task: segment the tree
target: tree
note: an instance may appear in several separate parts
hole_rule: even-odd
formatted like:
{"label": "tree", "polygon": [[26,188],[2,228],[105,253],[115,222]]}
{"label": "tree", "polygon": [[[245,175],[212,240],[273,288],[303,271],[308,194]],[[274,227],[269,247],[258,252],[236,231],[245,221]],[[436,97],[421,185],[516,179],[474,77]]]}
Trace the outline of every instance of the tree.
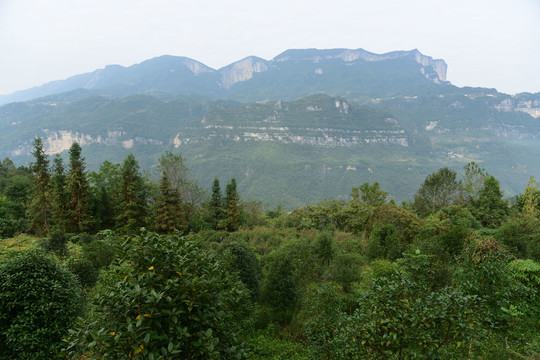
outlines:
{"label": "tree", "polygon": [[381,205],[385,202],[387,197],[388,197],[388,193],[380,190],[379,184],[380,183],[376,182],[371,185],[366,182],[361,185],[360,187],[352,189],[351,195],[353,198],[353,200],[357,200],[361,199],[362,201],[371,205],[375,205],[376,206]]}
{"label": "tree", "polygon": [[63,345],[62,339],[80,313],[82,303],[80,288],[74,275],[64,268],[56,261],[39,251],[31,250],[20,252],[0,263],[0,347],[1,351],[0,358],[5,359],[40,359],[47,360],[55,357]]}
{"label": "tree", "polygon": [[267,304],[277,311],[283,311],[284,321],[285,325],[287,316],[287,311],[296,309],[300,303],[301,295],[300,280],[296,271],[292,256],[287,252],[283,252],[271,260],[264,284],[264,298]]}
{"label": "tree", "polygon": [[222,195],[219,181],[217,177],[215,177],[213,183],[211,196],[208,205],[208,216],[207,220],[211,225],[214,230],[218,230],[220,222],[222,222],[224,218],[223,197]]}
{"label": "tree", "polygon": [[453,204],[458,200],[460,186],[460,182],[456,180],[456,172],[445,167],[427,176],[423,184],[415,195],[414,206],[417,212],[422,216],[426,216],[437,211],[443,207]]}
{"label": "tree", "polygon": [[80,146],[77,142],[74,142],[69,150],[69,154],[70,166],[68,174],[67,185],[67,189],[69,201],[69,207],[68,230],[71,232],[83,232],[90,228],[91,220],[89,204],[89,187],[86,175],[84,158],[81,155],[82,150]]}
{"label": "tree", "polygon": [[102,229],[112,228],[116,226],[117,211],[119,208],[119,200],[121,176],[121,165],[112,163],[106,160],[99,166],[99,172],[93,171],[89,173],[88,178],[91,185],[92,197],[93,202],[92,206],[96,229]]}
{"label": "tree", "polygon": [[490,228],[496,228],[500,226],[504,217],[508,214],[508,202],[502,199],[503,193],[500,189],[498,180],[496,180],[493,176],[489,176],[485,180],[483,187],[479,193],[479,197],[475,204],[475,211],[477,219],[481,222],[483,226]]}
{"label": "tree", "polygon": [[240,202],[239,195],[237,189],[236,181],[233,177],[230,183],[226,187],[226,193],[224,205],[224,219],[221,227],[225,229],[230,232],[236,231],[240,225],[241,209],[239,204]]}
{"label": "tree", "polygon": [[539,185],[538,184],[532,175],[528,184],[523,194],[523,203],[522,214],[527,217],[534,218],[538,218],[540,214],[540,210],[538,209],[538,205],[540,198],[540,193],[538,190]]}
{"label": "tree", "polygon": [[169,234],[176,230],[180,230],[183,226],[182,207],[181,198],[178,190],[172,187],[169,181],[168,175],[164,172],[160,180],[159,193],[154,209],[155,215],[155,231],[159,233],[167,233]]}
{"label": "tree", "polygon": [[201,204],[205,197],[205,194],[199,186],[196,180],[190,178],[189,170],[185,163],[185,158],[180,154],[175,154],[167,151],[159,158],[159,163],[157,167],[160,175],[165,173],[172,188],[175,189],[180,196],[183,209],[182,210],[187,223],[195,214],[197,206]]}
{"label": "tree", "polygon": [[59,230],[65,230],[67,226],[69,207],[69,199],[66,184],[67,177],[66,179],[65,169],[62,158],[57,154],[53,160],[53,173],[51,181],[51,191],[52,211],[55,227]]}
{"label": "tree", "polygon": [[484,186],[485,178],[490,175],[482,168],[478,164],[473,161],[468,163],[464,168],[465,173],[462,179],[462,189],[461,187],[462,197],[463,201],[467,204],[472,204],[478,199],[480,192]]}
{"label": "tree", "polygon": [[[460,345],[479,333],[477,322],[481,316],[475,314],[479,303],[477,296],[463,294],[450,287],[445,287],[435,291],[403,270],[399,268],[392,273],[372,279],[370,288],[359,296],[357,309],[351,316],[345,316],[340,326],[343,331],[338,335],[344,337],[343,343],[350,353],[348,358],[385,359],[431,359],[452,358],[461,358],[459,354],[462,348]],[[417,268],[423,269],[424,265]]]}
{"label": "tree", "polygon": [[195,360],[216,359],[244,359],[246,350],[237,339],[240,328],[241,306],[249,297],[244,285],[233,280],[217,261],[201,247],[177,235],[158,235],[154,233],[144,232],[125,241],[119,252],[123,265],[109,272],[121,274],[97,288],[87,316],[69,334],[67,352],[70,359],[82,354],[105,359],[191,359]]}
{"label": "tree", "polygon": [[32,220],[32,227],[38,235],[48,234],[50,225],[51,202],[50,201],[50,185],[49,162],[48,157],[43,148],[43,141],[39,136],[34,139],[33,144],[34,150],[32,153],[34,160],[30,166],[32,173],[32,179],[34,184],[32,201],[31,201],[29,210]]}
{"label": "tree", "polygon": [[145,197],[144,180],[139,171],[139,164],[131,152],[124,161],[121,170],[121,177],[119,195],[119,208],[117,220],[117,226],[127,232],[134,232],[144,225],[146,212],[145,201]]}

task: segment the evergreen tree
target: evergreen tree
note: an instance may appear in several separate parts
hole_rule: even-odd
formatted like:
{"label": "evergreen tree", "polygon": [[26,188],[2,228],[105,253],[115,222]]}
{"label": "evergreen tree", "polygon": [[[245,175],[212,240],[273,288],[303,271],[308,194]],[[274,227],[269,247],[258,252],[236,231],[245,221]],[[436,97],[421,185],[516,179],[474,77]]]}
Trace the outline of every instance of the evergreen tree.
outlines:
{"label": "evergreen tree", "polygon": [[67,226],[69,207],[68,196],[66,184],[66,179],[65,168],[61,156],[57,154],[53,160],[53,172],[51,184],[52,190],[52,202],[53,216],[55,227],[59,230],[65,230]]}
{"label": "evergreen tree", "polygon": [[183,224],[182,211],[182,205],[180,195],[176,189],[172,187],[165,172],[164,172],[160,180],[159,193],[155,206],[155,230],[159,233],[172,233],[173,231],[181,229]]}
{"label": "evergreen tree", "polygon": [[219,224],[223,221],[224,217],[223,199],[222,195],[219,181],[217,177],[215,177],[212,187],[212,192],[210,200],[208,206],[208,217],[207,221],[211,224],[213,229],[217,230],[219,228]]}
{"label": "evergreen tree", "polygon": [[230,183],[226,187],[226,194],[224,206],[224,211],[225,211],[223,223],[222,228],[230,232],[236,231],[240,225],[240,219],[241,215],[240,202],[239,196],[237,190],[236,180],[232,178]]}
{"label": "evergreen tree", "polygon": [[499,181],[492,176],[490,176],[485,179],[483,188],[481,190],[475,207],[477,219],[481,222],[483,226],[490,228],[495,228],[500,226],[504,217],[508,214],[508,203],[502,199],[504,193],[500,190]]}
{"label": "evergreen tree", "polygon": [[131,152],[124,161],[121,170],[121,175],[119,199],[119,208],[117,220],[117,225],[125,231],[130,233],[134,232],[144,225],[146,212],[145,204],[144,181],[139,170],[139,164]]}
{"label": "evergreen tree", "polygon": [[100,229],[114,228],[117,216],[116,211],[118,208],[121,178],[121,164],[113,164],[106,160],[100,165],[99,172],[90,172],[89,179],[93,193],[93,212],[95,216],[96,227]]}
{"label": "evergreen tree", "polygon": [[83,232],[89,229],[91,225],[91,217],[89,209],[89,187],[85,170],[85,164],[84,159],[81,155],[82,149],[78,143],[74,142],[70,148],[69,153],[70,166],[68,176],[67,191],[69,200],[69,204],[67,228],[69,232]]}
{"label": "evergreen tree", "polygon": [[32,178],[34,184],[33,193],[33,197],[30,204],[29,210],[32,221],[32,227],[38,235],[48,234],[50,225],[51,202],[50,201],[50,186],[49,161],[47,156],[43,148],[43,140],[38,136],[33,141],[34,150],[32,153],[35,161],[31,163]]}

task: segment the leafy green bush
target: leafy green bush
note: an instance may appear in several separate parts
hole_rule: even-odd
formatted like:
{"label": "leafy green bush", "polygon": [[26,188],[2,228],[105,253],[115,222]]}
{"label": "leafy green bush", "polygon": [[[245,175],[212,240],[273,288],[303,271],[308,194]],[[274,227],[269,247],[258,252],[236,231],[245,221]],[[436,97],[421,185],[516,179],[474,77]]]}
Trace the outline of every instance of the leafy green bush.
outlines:
{"label": "leafy green bush", "polygon": [[84,258],[90,261],[94,266],[98,270],[102,268],[106,267],[110,265],[114,259],[116,255],[115,247],[108,242],[104,240],[94,240],[93,242],[83,245],[82,247]]}
{"label": "leafy green bush", "polygon": [[331,277],[333,280],[342,286],[344,292],[349,293],[351,290],[352,284],[361,280],[361,276],[362,272],[361,267],[365,264],[365,260],[360,254],[338,254],[335,258],[330,267]]}
{"label": "leafy green bush", "polygon": [[[475,314],[480,300],[474,296],[465,295],[449,287],[443,288],[435,292],[421,283],[411,279],[407,273],[397,269],[393,274],[373,279],[369,290],[361,294],[358,303],[358,309],[350,316],[346,316],[341,326],[345,330],[340,333],[344,347],[343,351],[350,354],[349,358],[390,359],[403,359],[407,358],[424,359],[458,358],[463,344],[473,337],[477,336],[479,318]],[[441,356],[444,350],[445,356]]]}
{"label": "leafy green bush", "polygon": [[83,258],[70,258],[67,263],[67,267],[69,271],[75,275],[80,284],[84,288],[90,288],[94,286],[97,281],[99,275],[98,270],[90,260]]}
{"label": "leafy green bush", "polygon": [[232,273],[237,273],[239,280],[245,284],[251,295],[252,301],[258,301],[261,294],[262,272],[260,263],[253,250],[243,243],[227,243],[219,248],[220,260],[223,265],[225,270]]}
{"label": "leafy green bush", "polygon": [[285,339],[281,339],[277,336],[273,336],[269,330],[264,332],[260,332],[251,337],[248,341],[248,345],[250,348],[249,359],[254,360],[309,360],[313,359],[309,351],[300,344],[295,343]]}
{"label": "leafy green bush", "polygon": [[3,261],[0,265],[0,350],[0,359],[51,359],[60,350],[62,338],[80,311],[81,305],[80,288],[74,275],[59,265],[55,260],[48,257],[40,251],[31,250],[21,252],[9,259]]}
{"label": "leafy green bush", "polygon": [[56,231],[51,233],[49,237],[43,241],[42,246],[45,250],[53,253],[59,256],[63,257],[67,255],[68,251],[67,246],[68,238],[62,231]]}
{"label": "leafy green bush", "polygon": [[[97,286],[97,293],[91,304],[90,315],[79,323],[70,333],[66,350],[67,355],[90,354],[95,357],[118,359],[134,358],[145,359],[174,359],[245,358],[244,346],[236,340],[242,313],[241,305],[247,303],[247,292],[242,284],[231,280],[216,261],[198,246],[177,235],[160,236],[153,233],[144,232],[140,235],[126,240],[122,247],[121,258],[132,270],[125,273],[124,278],[117,282],[118,274],[107,277],[107,286]],[[121,270],[121,266],[114,269]]]}

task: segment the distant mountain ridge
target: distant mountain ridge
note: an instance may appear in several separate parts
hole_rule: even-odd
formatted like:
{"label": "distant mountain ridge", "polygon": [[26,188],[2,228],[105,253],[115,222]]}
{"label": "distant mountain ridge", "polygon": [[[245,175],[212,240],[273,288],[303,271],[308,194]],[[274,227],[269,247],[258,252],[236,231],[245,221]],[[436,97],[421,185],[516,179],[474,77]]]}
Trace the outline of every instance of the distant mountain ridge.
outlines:
{"label": "distant mountain ridge", "polygon": [[445,165],[457,170],[470,161],[475,161],[500,180],[507,196],[522,192],[530,176],[540,174],[537,154],[540,149],[540,94],[524,93],[512,96],[491,89],[454,86],[446,80],[447,63],[422,54],[417,50],[392,52],[379,55],[360,49],[288,50],[269,60],[251,56],[216,70],[187,57],[163,56],[128,67],[115,65],[10,95],[21,98],[41,96],[33,99],[0,106],[0,159],[8,155],[19,166],[31,162],[32,139],[40,134],[48,154],[63,154],[75,140],[81,144],[89,169],[96,170],[103,161],[120,162],[131,152],[137,157],[143,169],[150,170],[164,150],[181,151],[201,186],[209,187],[215,176],[225,180],[235,177],[243,196],[273,204],[282,201],[288,209],[332,198],[347,198],[351,188],[366,182],[377,182],[397,201],[411,199],[426,175]]}
{"label": "distant mountain ridge", "polygon": [[[326,71],[339,67],[363,64],[369,68],[369,64],[380,62],[399,61],[418,65],[418,76],[424,76],[428,81],[438,84],[446,83],[446,74],[447,66],[444,60],[437,59],[421,54],[418,50],[406,51],[396,51],[383,54],[375,54],[362,49],[333,49],[329,50],[307,49],[296,49],[283,52],[270,61],[253,56],[242,59],[220,69],[216,70],[190,58],[166,55],[155,58],[127,67],[116,65],[109,65],[104,68],[88,73],[76,75],[64,80],[53,81],[40,86],[6,95],[0,96],[0,105],[18,101],[26,101],[36,98],[81,89],[85,89],[119,97],[136,94],[159,95],[163,96],[196,95],[221,98],[242,99],[250,90],[235,89],[231,91],[235,84],[248,82],[261,73],[271,73],[273,79],[279,78],[291,65],[311,63],[312,70],[302,75],[308,82],[311,77],[321,77]],[[260,97],[252,100],[269,100],[276,97],[270,92],[268,97],[264,97],[264,93],[259,92]],[[306,91],[291,95],[288,99],[309,95]],[[356,73],[359,69],[350,69],[344,73]]]}

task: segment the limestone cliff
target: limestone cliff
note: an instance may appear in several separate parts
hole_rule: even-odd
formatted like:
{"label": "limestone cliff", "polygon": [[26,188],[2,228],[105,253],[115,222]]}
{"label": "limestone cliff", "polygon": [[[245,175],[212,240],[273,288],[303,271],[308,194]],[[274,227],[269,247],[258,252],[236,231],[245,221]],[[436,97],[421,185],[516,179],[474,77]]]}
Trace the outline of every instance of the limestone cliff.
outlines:
{"label": "limestone cliff", "polygon": [[236,62],[226,67],[219,70],[222,75],[221,82],[221,86],[226,89],[228,89],[233,85],[238,82],[244,81],[248,80],[252,78],[254,73],[262,72],[268,70],[268,65],[266,60],[252,56]]}

